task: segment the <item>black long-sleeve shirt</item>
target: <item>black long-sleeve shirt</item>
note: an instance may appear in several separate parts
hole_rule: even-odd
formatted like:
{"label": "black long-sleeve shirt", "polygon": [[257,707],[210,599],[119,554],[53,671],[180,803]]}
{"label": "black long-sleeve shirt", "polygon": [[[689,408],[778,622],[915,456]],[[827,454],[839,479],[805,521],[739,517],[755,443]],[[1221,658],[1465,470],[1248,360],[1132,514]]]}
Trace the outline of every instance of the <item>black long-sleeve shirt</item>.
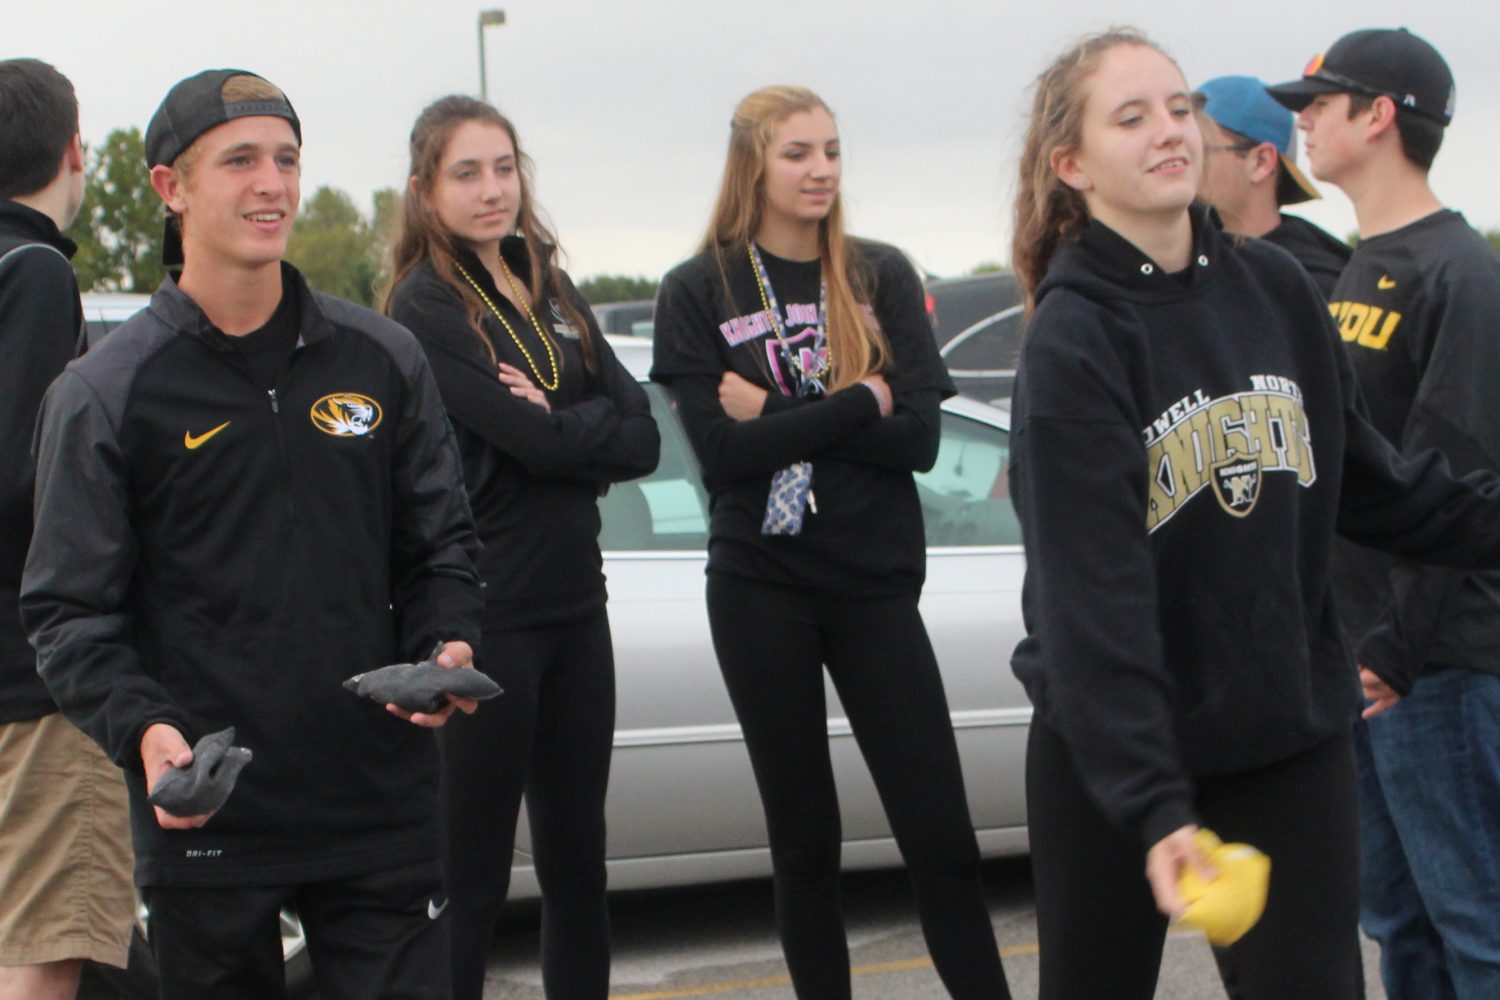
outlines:
{"label": "black long-sleeve shirt", "polygon": [[[1405,455],[1431,448],[1442,450],[1457,471],[1500,468],[1500,327],[1500,258],[1459,213],[1443,209],[1390,233],[1362,240],[1347,265],[1330,304],[1376,428]],[[1427,671],[1453,666],[1500,674],[1500,572],[1463,572],[1420,565],[1346,542],[1335,551],[1335,579],[1341,607],[1360,661],[1402,694]]]}
{"label": "black long-sleeve shirt", "polygon": [[1040,714],[1066,740],[1085,785],[1109,818],[1149,843],[1193,821],[1193,776],[1250,770],[1288,757],[1350,729],[1360,703],[1353,664],[1333,603],[1328,564],[1336,532],[1391,552],[1465,566],[1500,564],[1500,478],[1453,479],[1435,452],[1402,461],[1368,420],[1326,305],[1304,271],[1279,249],[1255,239],[1236,246],[1205,211],[1194,209],[1194,261],[1183,274],[1166,274],[1138,248],[1096,221],[1057,254],[1043,283],[1023,348],[1013,408],[1011,483],[1028,557],[1023,606],[1028,632],[1011,661]]}
{"label": "black long-sleeve shirt", "polygon": [[[597,539],[600,526],[597,502],[602,485],[647,475],[657,466],[660,440],[644,391],[618,361],[585,302],[564,273],[558,272],[562,288],[548,291],[531,311],[549,332],[561,366],[556,390],[545,390],[551,412],[513,394],[498,378],[496,363],[471,325],[458,292],[424,261],[393,290],[389,314],[413,331],[424,347],[455,429],[479,537],[485,546],[477,563],[486,587],[487,616],[511,628],[571,620],[603,604],[606,594]],[[527,316],[502,296],[478,258],[466,251],[459,262],[503,314],[548,382],[554,375],[545,348]],[[483,330],[498,359],[539,380],[498,319],[487,314]],[[564,295],[590,326],[587,332],[597,359],[597,374],[586,371],[579,334],[568,327],[557,302]],[[528,266],[523,242],[509,237],[501,248],[518,281],[527,281]]]}
{"label": "black long-sleeve shirt", "polygon": [[[838,392],[796,394],[801,377],[772,330],[744,247],[725,251],[722,273],[716,251],[705,251],[675,268],[663,279],[656,308],[652,378],[670,387],[712,497],[708,570],[826,593],[890,593],[920,590],[925,575],[925,548],[921,509],[911,473],[928,469],[936,459],[941,401],[954,391],[938,356],[917,274],[895,247],[854,240],[859,275],[870,299],[870,309],[890,348],[888,377],[895,412],[882,418],[875,394],[858,385]],[[789,343],[804,370],[817,368],[812,352],[820,298],[820,262],[787,260],[761,252]],[[772,476],[799,461],[811,461],[813,502],[799,535],[765,536],[760,533]],[[720,378],[730,370],[768,391],[761,415],[739,422],[726,414],[717,398]]]}
{"label": "black long-sleeve shirt", "polygon": [[1326,298],[1331,297],[1335,286],[1351,255],[1351,248],[1311,222],[1296,216],[1283,213],[1279,224],[1261,237],[1287,251],[1303,267]]}
{"label": "black long-sleeve shirt", "polygon": [[30,449],[39,406],[47,387],[77,353],[83,321],[78,286],[70,261],[77,247],[59,232],[52,219],[30,207],[0,199],[0,724],[38,718],[58,710],[37,672],[35,652],[25,637],[18,608],[20,580],[32,534],[34,460]]}

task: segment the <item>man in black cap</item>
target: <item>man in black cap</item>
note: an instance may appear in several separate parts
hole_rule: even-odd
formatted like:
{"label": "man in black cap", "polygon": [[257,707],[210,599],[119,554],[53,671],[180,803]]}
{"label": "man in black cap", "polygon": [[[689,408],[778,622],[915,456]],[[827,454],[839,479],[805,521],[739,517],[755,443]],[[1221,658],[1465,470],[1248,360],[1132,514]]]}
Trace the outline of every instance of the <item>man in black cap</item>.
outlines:
{"label": "man in black cap", "polygon": [[[447,931],[436,812],[436,748],[430,731],[466,701],[424,716],[354,698],[340,686],[345,677],[400,659],[417,661],[442,641],[441,667],[469,667],[483,603],[472,559],[476,547],[456,446],[422,349],[405,329],[369,311],[310,291],[299,273],[281,260],[299,202],[300,120],[279,88],[243,70],[212,70],[174,86],[149,123],[145,145],[153,186],[171,213],[165,259],[182,270],[164,281],[147,308],[66,369],[46,394],[38,437],[37,522],[22,587],[22,611],[47,687],[62,709],[126,771],[138,881],[147,905],[164,998],[272,998],[283,993],[279,911],[292,906],[300,916],[324,1000],[447,996]],[[170,769],[192,765],[190,743],[230,727],[253,758],[218,812],[175,816],[146,798]]]}
{"label": "man in black cap", "polygon": [[[1382,946],[1382,975],[1391,1000],[1500,997],[1500,575],[1418,567],[1346,543],[1336,555],[1334,570],[1343,619],[1354,643],[1367,705],[1358,733],[1363,844],[1362,925]],[[1406,454],[1437,447],[1460,472],[1500,466],[1500,259],[1458,213],[1444,208],[1429,187],[1428,173],[1454,111],[1455,84],[1445,61],[1431,45],[1403,29],[1353,31],[1309,63],[1301,80],[1269,88],[1271,95],[1298,114],[1313,175],[1340,187],[1353,200],[1361,239],[1336,288],[1330,305],[1376,426]]]}
{"label": "man in black cap", "polygon": [[77,247],[62,233],[81,208],[85,179],[77,100],[71,83],[53,67],[35,59],[0,60],[0,271],[0,556],[0,1000],[72,1000],[85,958],[124,967],[134,912],[124,786],[117,768],[60,712],[37,674],[35,653],[25,638],[18,611],[18,591],[32,529],[33,460],[29,449],[43,392],[79,350],[82,316],[78,284],[69,261]]}

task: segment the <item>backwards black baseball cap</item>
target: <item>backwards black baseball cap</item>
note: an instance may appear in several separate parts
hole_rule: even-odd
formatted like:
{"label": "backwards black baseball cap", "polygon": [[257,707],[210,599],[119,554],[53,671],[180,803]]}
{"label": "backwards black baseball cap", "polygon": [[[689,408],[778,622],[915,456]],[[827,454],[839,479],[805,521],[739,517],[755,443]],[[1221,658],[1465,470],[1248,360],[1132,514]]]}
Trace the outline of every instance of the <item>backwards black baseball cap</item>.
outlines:
{"label": "backwards black baseball cap", "polygon": [[[184,79],[171,88],[149,122],[144,143],[148,166],[169,165],[202,134],[219,125],[238,118],[256,116],[273,116],[289,121],[300,145],[302,139],[299,117],[283,93],[257,74],[238,69],[214,69]],[[265,84],[264,92],[275,91],[276,96],[237,100],[235,88],[228,85],[237,78],[252,78]]]}
{"label": "backwards black baseball cap", "polygon": [[[299,144],[302,140],[299,117],[281,90],[258,75],[242,69],[212,69],[184,79],[173,86],[153,115],[147,127],[144,144],[148,167],[172,164],[199,136],[222,124],[243,117],[268,116],[281,118],[289,122]],[[183,263],[180,235],[175,221],[169,212],[162,250],[163,263],[170,266]],[[246,79],[259,82],[260,86],[244,87]]]}
{"label": "backwards black baseball cap", "polygon": [[1447,126],[1453,118],[1456,92],[1452,74],[1442,56],[1429,43],[1403,28],[1395,29],[1368,29],[1352,32],[1337,40],[1325,53],[1312,57],[1299,80],[1266,88],[1273,98],[1294,112],[1303,110],[1319,93],[1356,93],[1371,97],[1388,96],[1400,107]]}

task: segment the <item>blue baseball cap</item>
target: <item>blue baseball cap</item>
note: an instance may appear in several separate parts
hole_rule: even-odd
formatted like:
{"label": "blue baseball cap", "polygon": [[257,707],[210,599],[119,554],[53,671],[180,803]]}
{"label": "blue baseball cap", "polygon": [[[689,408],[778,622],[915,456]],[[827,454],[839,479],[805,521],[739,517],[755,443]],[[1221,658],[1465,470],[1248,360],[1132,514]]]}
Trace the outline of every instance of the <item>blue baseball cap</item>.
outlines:
{"label": "blue baseball cap", "polygon": [[1294,115],[1268,93],[1263,82],[1251,76],[1222,76],[1208,81],[1199,87],[1197,93],[1203,98],[1203,112],[1221,127],[1244,136],[1257,143],[1269,142],[1277,149],[1282,168],[1277,185],[1277,202],[1282,205],[1293,204],[1322,197],[1294,162]]}

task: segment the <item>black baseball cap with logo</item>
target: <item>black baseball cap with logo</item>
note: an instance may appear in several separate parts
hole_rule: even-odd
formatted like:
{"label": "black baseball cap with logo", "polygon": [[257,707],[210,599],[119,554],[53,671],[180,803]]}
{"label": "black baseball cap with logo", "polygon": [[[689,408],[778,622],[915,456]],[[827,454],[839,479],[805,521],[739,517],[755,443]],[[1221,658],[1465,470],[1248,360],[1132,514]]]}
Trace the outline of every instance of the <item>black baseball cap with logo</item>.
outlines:
{"label": "black baseball cap with logo", "polygon": [[[148,167],[172,164],[199,137],[213,128],[237,118],[260,116],[279,117],[289,122],[299,144],[302,140],[299,118],[289,101],[280,90],[257,74],[241,69],[211,69],[182,80],[171,88],[148,124],[144,144]],[[180,237],[176,224],[169,212],[162,250],[163,263],[170,267],[183,263]],[[232,81],[246,77],[262,81],[276,95],[249,99],[234,99],[235,89],[226,86]]]}
{"label": "black baseball cap with logo", "polygon": [[1312,57],[1299,80],[1266,88],[1273,98],[1294,112],[1303,110],[1319,93],[1356,93],[1372,97],[1388,96],[1400,107],[1447,126],[1452,121],[1456,94],[1452,74],[1442,56],[1427,42],[1403,28],[1393,29],[1366,29],[1350,33],[1337,40],[1325,53]]}

